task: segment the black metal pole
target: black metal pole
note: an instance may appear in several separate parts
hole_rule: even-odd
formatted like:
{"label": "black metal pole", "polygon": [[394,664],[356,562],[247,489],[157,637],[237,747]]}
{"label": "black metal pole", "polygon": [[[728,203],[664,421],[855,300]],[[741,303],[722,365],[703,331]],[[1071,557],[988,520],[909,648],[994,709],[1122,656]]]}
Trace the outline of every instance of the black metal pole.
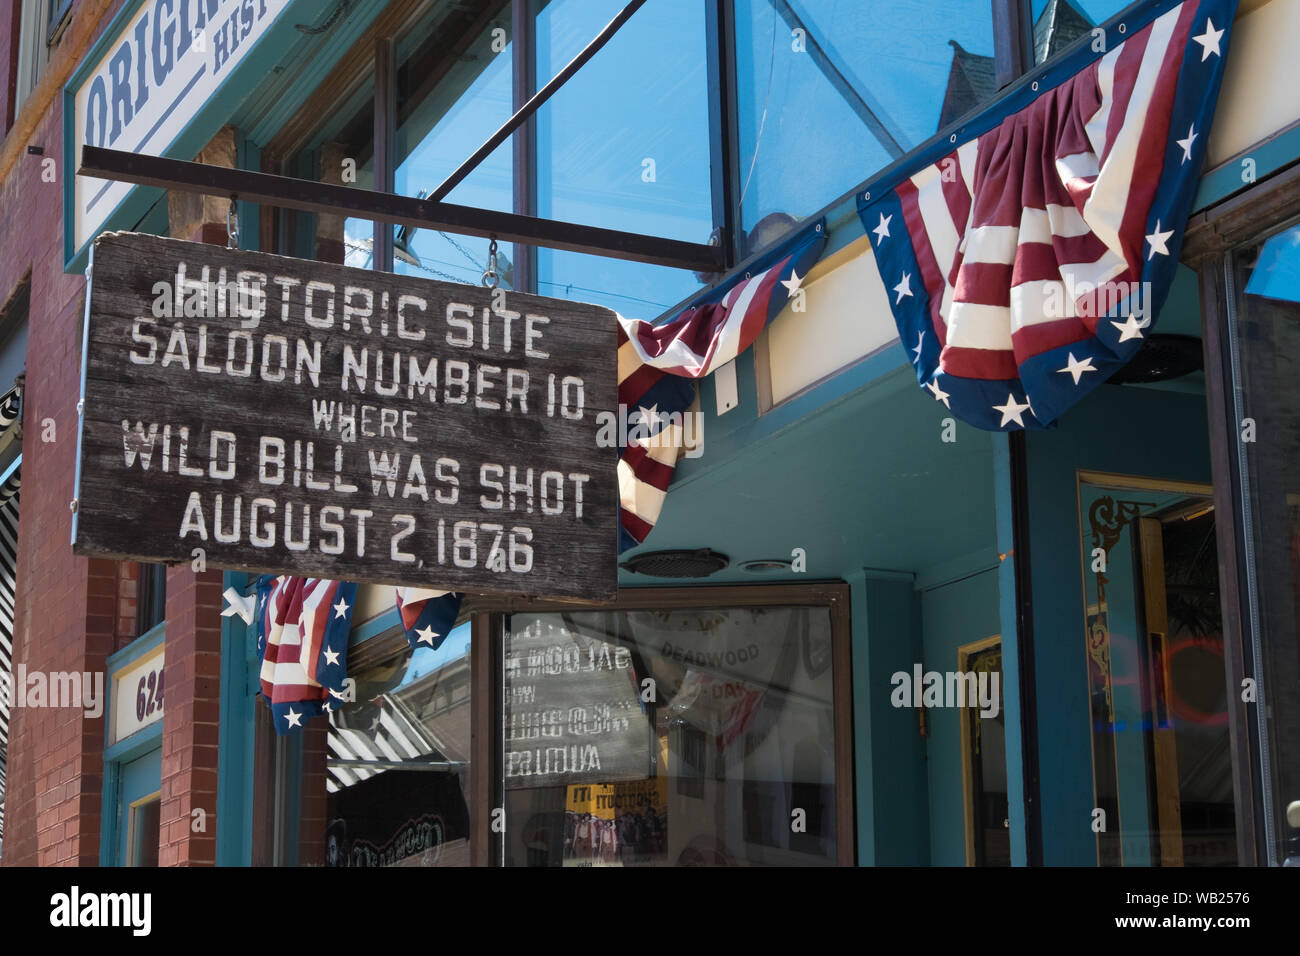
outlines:
{"label": "black metal pole", "polygon": [[85,145],[79,175],[223,197],[236,193],[243,201],[314,212],[343,213],[361,218],[538,246],[702,272],[715,272],[723,270],[723,250],[718,247],[433,201],[347,186],[139,154]]}
{"label": "black metal pole", "polygon": [[[516,111],[523,109],[530,96],[535,64],[535,34],[530,0],[514,0],[512,5],[513,107]],[[536,149],[534,123],[530,118],[523,123],[513,140],[513,160],[514,212],[524,215],[535,215],[535,187]],[[516,291],[536,292],[536,253],[533,247],[517,242],[514,246],[513,286]]]}
{"label": "black metal pole", "polygon": [[499,129],[472,155],[444,180],[430,195],[431,200],[440,201],[522,124],[607,43],[624,23],[644,4],[645,0],[631,0],[602,30],[598,35],[551,80],[535,94]]}
{"label": "black metal pole", "polygon": [[[380,37],[376,39],[375,54],[374,139],[374,190],[392,194],[395,180],[395,158],[394,154],[396,90],[395,44],[392,37]],[[390,272],[394,269],[394,240],[392,223],[376,219],[374,223],[374,238],[372,248],[372,266],[375,270]]]}

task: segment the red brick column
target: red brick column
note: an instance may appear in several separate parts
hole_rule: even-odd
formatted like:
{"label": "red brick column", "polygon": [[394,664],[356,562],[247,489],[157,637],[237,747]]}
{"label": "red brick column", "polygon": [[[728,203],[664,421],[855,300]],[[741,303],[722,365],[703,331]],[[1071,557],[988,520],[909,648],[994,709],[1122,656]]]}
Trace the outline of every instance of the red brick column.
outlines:
{"label": "red brick column", "polygon": [[[159,866],[215,864],[219,710],[220,704],[222,573],[216,569],[196,574],[188,565],[168,569],[167,583],[165,639],[165,689],[162,746]],[[195,809],[205,814],[205,830],[196,830]]]}
{"label": "red brick column", "polygon": [[[190,564],[168,568],[165,618],[165,699],[162,746],[159,866],[215,865],[219,720],[220,712],[222,573],[216,569],[195,572]],[[172,191],[169,195],[169,231],[173,237],[224,245],[226,241],[225,210],[229,201]],[[226,126],[201,152],[196,161],[216,165],[235,166],[234,130]]]}
{"label": "red brick column", "polygon": [[299,864],[305,866],[323,866],[326,834],[327,777],[326,760],[328,753],[328,716],[320,716],[304,722],[300,822]]}

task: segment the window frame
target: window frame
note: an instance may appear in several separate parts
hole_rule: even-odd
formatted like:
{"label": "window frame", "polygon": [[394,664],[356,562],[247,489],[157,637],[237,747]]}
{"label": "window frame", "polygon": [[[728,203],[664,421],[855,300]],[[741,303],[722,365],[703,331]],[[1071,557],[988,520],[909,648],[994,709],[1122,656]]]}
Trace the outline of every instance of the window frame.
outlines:
{"label": "window frame", "polygon": [[503,866],[504,847],[500,834],[492,833],[489,808],[504,808],[504,644],[506,617],[513,613],[642,610],[648,609],[739,608],[770,606],[826,607],[830,613],[832,652],[832,708],[834,732],[836,849],[833,866],[856,866],[856,772],[853,744],[853,706],[851,650],[850,587],[842,581],[827,580],[804,583],[750,584],[622,588],[611,603],[522,599],[466,598],[473,625],[471,645],[472,719],[471,765],[492,771],[472,774],[471,857],[474,866]]}
{"label": "window frame", "polygon": [[1228,298],[1232,291],[1233,256],[1239,249],[1261,240],[1300,215],[1300,163],[1259,181],[1248,189],[1190,218],[1183,243],[1182,262],[1198,272],[1202,319],[1202,335],[1218,547],[1222,613],[1228,686],[1230,742],[1238,840],[1238,863],[1242,866],[1267,865],[1269,853],[1264,830],[1264,787],[1272,785],[1261,776],[1258,736],[1264,729],[1256,708],[1248,707],[1236,690],[1262,663],[1253,660],[1250,626],[1245,610],[1249,596],[1243,529],[1244,506],[1239,479],[1240,461],[1230,329],[1232,320]]}
{"label": "window frame", "polygon": [[[787,239],[787,233],[742,257],[741,228],[736,29],[736,0],[717,0],[706,5],[710,186],[713,227],[710,243],[723,247],[725,265],[694,293],[662,312],[660,317],[674,315],[710,288],[722,283]],[[391,190],[396,158],[391,148],[396,114],[395,38],[427,12],[437,0],[392,0],[308,99],[283,137],[264,148],[264,170],[292,174],[285,164],[303,151],[322,109],[337,99],[337,93],[374,82],[375,183]],[[1032,62],[1032,0],[991,0],[998,93],[898,158],[799,221],[810,221],[830,215],[873,181],[881,179],[985,109],[1031,73],[1046,67],[1066,51],[1040,65]],[[512,55],[512,106],[517,112],[537,89],[535,73],[537,0],[504,0],[510,6]],[[535,115],[511,135],[514,179],[512,213],[536,217],[538,158]],[[537,247],[515,242],[513,249],[517,291],[538,294]],[[376,222],[375,268],[392,272],[391,226]],[[280,229],[277,252],[295,254],[292,232]],[[286,223],[296,215],[291,211],[267,211]],[[1137,0],[1120,13],[1139,6],[1146,0]],[[1087,40],[1081,37],[1068,50]]]}

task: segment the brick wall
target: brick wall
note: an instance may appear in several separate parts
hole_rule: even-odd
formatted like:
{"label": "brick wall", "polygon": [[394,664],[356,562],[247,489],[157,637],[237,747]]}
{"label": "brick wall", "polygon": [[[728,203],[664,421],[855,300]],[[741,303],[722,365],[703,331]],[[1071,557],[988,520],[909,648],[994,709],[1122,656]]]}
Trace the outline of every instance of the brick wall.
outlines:
{"label": "brick wall", "polygon": [[[159,866],[215,864],[219,705],[220,699],[222,575],[217,569],[196,573],[187,564],[167,570],[164,683],[167,689],[163,720]],[[204,830],[195,829],[202,819]]]}
{"label": "brick wall", "polygon": [[[168,568],[165,629],[166,659],[164,681],[167,691],[163,723],[159,866],[215,864],[219,718],[220,707],[222,574],[218,569],[196,572],[190,564]],[[173,192],[168,194],[169,232],[173,237],[226,245],[225,213],[228,203],[220,198]],[[211,165],[235,166],[235,130],[224,127],[195,159]]]}
{"label": "brick wall", "polygon": [[[0,87],[0,117],[11,121],[0,144],[0,302],[7,301],[28,274],[31,286],[23,444],[23,489],[19,529],[13,662],[30,672],[104,671],[106,657],[134,634],[132,566],[75,557],[69,548],[76,448],[76,405],[80,389],[80,339],[85,278],[63,273],[62,194],[63,187],[61,89],[74,65],[122,1],[81,0],[43,79],[17,116],[9,117],[17,3],[0,1],[0,59],[6,67]],[[11,710],[3,855],[0,865],[98,864],[104,717],[89,718],[82,708],[16,707]],[[45,159],[54,160],[54,181],[44,181]],[[45,155],[29,155],[27,146],[42,146]]]}
{"label": "brick wall", "polygon": [[[85,280],[62,273],[61,182],[42,182],[42,157],[23,154],[0,186],[0,297],[7,297],[30,270],[31,291],[23,447],[23,494],[20,514],[14,660],[29,671],[103,671],[104,660],[116,645],[118,572],[115,563],[74,558],[69,548],[80,372],[79,335]],[[104,718],[90,719],[79,709],[15,708],[12,715],[7,783],[4,864],[98,863],[99,809]],[[62,118],[55,109],[35,128],[31,141],[57,157]]]}

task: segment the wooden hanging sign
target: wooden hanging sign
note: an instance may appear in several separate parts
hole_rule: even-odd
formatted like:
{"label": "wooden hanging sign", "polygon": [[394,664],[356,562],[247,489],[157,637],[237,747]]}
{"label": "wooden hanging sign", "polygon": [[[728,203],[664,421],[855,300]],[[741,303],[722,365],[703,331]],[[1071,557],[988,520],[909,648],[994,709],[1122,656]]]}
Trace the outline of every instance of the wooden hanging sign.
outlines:
{"label": "wooden hanging sign", "polygon": [[602,599],[615,594],[618,520],[617,449],[598,446],[598,418],[616,413],[617,324],[613,311],[593,305],[136,234],[104,234],[94,242],[84,338],[83,391],[73,543],[77,554],[167,562],[202,562],[211,567],[487,593]]}

